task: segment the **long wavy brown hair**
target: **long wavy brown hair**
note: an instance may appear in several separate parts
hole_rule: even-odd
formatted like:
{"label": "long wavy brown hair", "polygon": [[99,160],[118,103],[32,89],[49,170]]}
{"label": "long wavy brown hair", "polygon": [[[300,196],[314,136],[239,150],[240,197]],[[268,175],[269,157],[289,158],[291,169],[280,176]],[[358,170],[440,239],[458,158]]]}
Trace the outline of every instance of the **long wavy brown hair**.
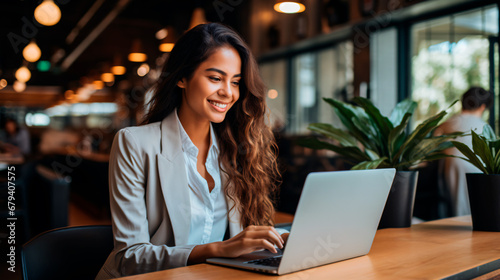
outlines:
{"label": "long wavy brown hair", "polygon": [[226,195],[235,202],[241,213],[241,224],[245,227],[251,225],[272,225],[274,212],[273,202],[280,177],[277,165],[277,147],[271,129],[266,125],[267,109],[265,98],[266,88],[260,76],[257,64],[249,48],[239,35],[229,27],[216,23],[210,23],[197,26],[186,33],[180,38],[171,52],[155,88],[154,94],[149,104],[151,108],[145,117],[143,124],[161,121],[181,105],[182,97],[181,89],[177,86],[177,82],[183,78],[190,79],[197,67],[219,48],[226,46],[231,46],[238,52],[242,63],[242,78],[240,82],[240,98],[227,113],[224,121],[213,126],[219,140],[220,151],[219,162],[222,171],[228,175],[228,183],[224,188]]}

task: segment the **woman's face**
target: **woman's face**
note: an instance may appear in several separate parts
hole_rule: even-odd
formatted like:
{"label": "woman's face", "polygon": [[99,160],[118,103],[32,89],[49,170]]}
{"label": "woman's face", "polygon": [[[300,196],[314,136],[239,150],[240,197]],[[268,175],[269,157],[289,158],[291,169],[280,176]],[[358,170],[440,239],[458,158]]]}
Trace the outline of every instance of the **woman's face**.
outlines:
{"label": "woman's face", "polygon": [[224,120],[227,112],[239,98],[239,83],[241,79],[241,60],[239,54],[233,47],[228,46],[224,46],[219,48],[206,60],[199,65],[189,80],[184,78],[176,84],[183,89],[183,96],[181,105],[179,109],[179,116],[182,121],[196,122],[200,123],[205,121],[210,122],[219,123]]}

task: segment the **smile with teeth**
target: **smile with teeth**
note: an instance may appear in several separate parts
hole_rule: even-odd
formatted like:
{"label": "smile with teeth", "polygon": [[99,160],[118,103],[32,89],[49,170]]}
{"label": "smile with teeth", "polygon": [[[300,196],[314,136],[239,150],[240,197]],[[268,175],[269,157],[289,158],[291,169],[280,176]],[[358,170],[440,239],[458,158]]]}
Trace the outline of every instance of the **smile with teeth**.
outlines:
{"label": "smile with teeth", "polygon": [[215,106],[219,108],[224,109],[226,108],[228,104],[218,103],[214,101],[209,100],[210,103]]}

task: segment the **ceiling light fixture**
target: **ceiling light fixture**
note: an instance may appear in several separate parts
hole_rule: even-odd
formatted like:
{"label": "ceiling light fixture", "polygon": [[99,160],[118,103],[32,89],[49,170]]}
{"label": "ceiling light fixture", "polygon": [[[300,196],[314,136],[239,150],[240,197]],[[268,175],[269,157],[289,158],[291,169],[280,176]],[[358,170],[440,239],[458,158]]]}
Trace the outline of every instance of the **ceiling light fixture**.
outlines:
{"label": "ceiling light fixture", "polygon": [[147,55],[143,52],[141,42],[139,39],[137,39],[133,41],[131,51],[128,56],[129,61],[134,62],[143,62],[147,60]]}
{"label": "ceiling light fixture", "polygon": [[17,92],[21,92],[25,90],[26,88],[26,84],[23,82],[18,81],[16,80],[13,85],[13,89]]}
{"label": "ceiling light fixture", "polygon": [[35,9],[34,14],[35,19],[41,24],[47,26],[52,26],[58,23],[61,17],[61,12],[59,8],[54,2],[53,0],[45,0]]}
{"label": "ceiling light fixture", "polygon": [[148,74],[150,70],[150,68],[148,64],[145,63],[143,64],[138,68],[137,73],[138,75],[142,77]]}
{"label": "ceiling light fixture", "polygon": [[205,14],[205,10],[201,7],[196,7],[193,11],[193,12],[190,23],[189,29],[191,29],[195,27],[200,24],[203,24],[207,22]]}
{"label": "ceiling light fixture", "polygon": [[22,66],[15,72],[15,76],[18,81],[24,83],[30,80],[31,76],[31,72],[30,71],[26,66]]}
{"label": "ceiling light fixture", "polygon": [[303,4],[299,1],[277,1],[277,2],[274,6],[274,10],[281,13],[285,13],[289,14],[298,13],[304,12],[306,8],[304,4]]}
{"label": "ceiling light fixture", "polygon": [[169,35],[164,38],[163,39],[159,47],[159,49],[161,52],[165,52],[167,53],[171,52],[174,46],[176,41],[176,37],[175,30],[173,27],[170,26],[166,28],[168,34]]}
{"label": "ceiling light fixture", "polygon": [[162,40],[167,37],[169,33],[167,28],[163,28],[159,30],[158,30],[155,35],[156,39],[161,40]]}
{"label": "ceiling light fixture", "polygon": [[39,60],[41,56],[41,51],[40,49],[34,41],[32,40],[23,50],[23,56],[25,59],[26,60],[30,62],[35,62]]}
{"label": "ceiling light fixture", "polygon": [[111,68],[111,73],[113,73],[115,75],[122,75],[126,73],[126,67],[123,66],[122,59],[120,55],[115,55],[113,65]]}
{"label": "ceiling light fixture", "polygon": [[1,79],[0,82],[0,90],[6,87],[8,84],[7,80],[3,79]]}

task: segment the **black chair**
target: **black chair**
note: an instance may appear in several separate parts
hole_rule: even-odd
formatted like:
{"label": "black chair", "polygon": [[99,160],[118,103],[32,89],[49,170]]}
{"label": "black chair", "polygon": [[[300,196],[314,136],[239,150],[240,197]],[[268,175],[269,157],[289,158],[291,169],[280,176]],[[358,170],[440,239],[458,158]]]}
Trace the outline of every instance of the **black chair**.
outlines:
{"label": "black chair", "polygon": [[23,268],[23,280],[52,279],[94,279],[113,248],[113,237],[111,225],[99,225],[97,226],[84,226],[59,228],[42,233],[32,239],[23,246],[21,253]]}

